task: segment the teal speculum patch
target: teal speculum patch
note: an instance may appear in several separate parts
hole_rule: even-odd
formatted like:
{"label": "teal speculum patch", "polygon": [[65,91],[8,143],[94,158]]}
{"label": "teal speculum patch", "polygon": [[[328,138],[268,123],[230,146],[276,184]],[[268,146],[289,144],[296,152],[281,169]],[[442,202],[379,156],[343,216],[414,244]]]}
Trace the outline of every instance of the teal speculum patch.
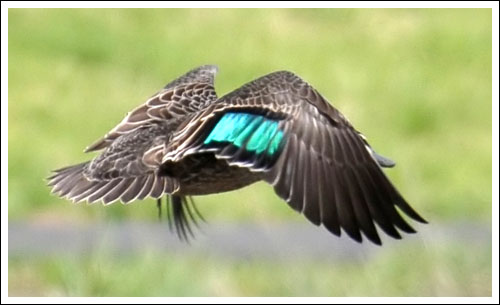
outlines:
{"label": "teal speculum patch", "polygon": [[283,131],[278,129],[279,121],[267,118],[260,115],[245,113],[231,113],[224,114],[204,141],[205,145],[221,143],[230,143],[240,148],[245,146],[245,150],[259,154],[265,152],[271,156],[278,152],[284,137]]}

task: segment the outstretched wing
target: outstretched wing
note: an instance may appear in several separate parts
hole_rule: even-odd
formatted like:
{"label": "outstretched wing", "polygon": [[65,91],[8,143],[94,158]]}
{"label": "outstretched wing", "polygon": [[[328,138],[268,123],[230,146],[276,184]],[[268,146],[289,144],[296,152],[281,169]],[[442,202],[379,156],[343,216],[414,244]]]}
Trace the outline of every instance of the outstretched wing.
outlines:
{"label": "outstretched wing", "polygon": [[89,152],[99,150],[109,146],[112,142],[120,136],[136,130],[139,128],[150,125],[156,121],[170,121],[203,108],[210,103],[214,102],[217,98],[214,87],[214,77],[218,70],[216,66],[212,65],[205,65],[192,70],[184,75],[169,83],[159,92],[150,98],[142,105],[129,112],[124,119],[101,139],[86,148],[85,152]]}
{"label": "outstretched wing", "polygon": [[88,169],[89,162],[83,163],[55,170],[52,175],[48,178],[48,184],[52,189],[52,193],[56,194],[61,197],[77,202],[86,201],[90,203],[101,201],[105,204],[109,204],[118,200],[127,203],[137,199],[141,200],[147,197],[159,198],[166,193],[173,193],[178,187],[178,183],[175,179],[168,177],[161,177],[152,172],[143,174],[139,176],[123,177],[119,177],[107,180],[89,180],[84,173]]}
{"label": "outstretched wing", "polygon": [[413,219],[425,222],[407,203],[384,174],[379,165],[392,166],[391,161],[375,154],[362,135],[356,131],[344,116],[334,108],[312,87],[291,72],[281,71],[260,78],[223,97],[178,129],[166,150],[163,162],[176,161],[187,155],[203,151],[213,151],[218,158],[226,159],[229,164],[246,167],[255,172],[261,172],[263,179],[273,185],[277,194],[316,225],[322,224],[335,235],[341,235],[341,227],[351,238],[362,241],[362,233],[374,243],[381,244],[374,222],[391,237],[401,238],[396,228],[409,233],[415,232],[397,211],[396,206]]}
{"label": "outstretched wing", "polygon": [[163,155],[162,148],[172,132],[184,118],[188,114],[203,108],[217,99],[213,85],[217,67],[207,65],[192,70],[166,85],[164,89],[152,97],[144,104],[130,112],[121,122],[102,139],[87,148],[86,152],[104,149],[98,156],[91,161],[57,170],[49,179],[49,184],[58,195],[77,202],[82,201],[95,202],[100,200],[105,203],[111,203],[119,199],[123,202],[129,202],[135,199],[142,199],[148,196],[158,198],[165,193],[174,193],[179,187],[178,181],[169,177],[161,177],[157,175],[157,166]]}

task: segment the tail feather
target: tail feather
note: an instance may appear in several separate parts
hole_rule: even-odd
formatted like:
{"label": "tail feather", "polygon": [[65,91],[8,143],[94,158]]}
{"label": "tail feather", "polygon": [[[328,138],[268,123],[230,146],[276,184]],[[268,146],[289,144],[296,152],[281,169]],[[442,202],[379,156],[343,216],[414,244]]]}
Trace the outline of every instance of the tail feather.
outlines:
{"label": "tail feather", "polygon": [[[167,197],[167,217],[171,231],[175,231],[181,241],[189,242],[190,238],[194,238],[195,236],[190,224],[193,224],[198,228],[200,228],[196,218],[205,221],[196,207],[193,200],[190,197],[171,195]],[[161,202],[159,198],[158,204],[161,206]]]}

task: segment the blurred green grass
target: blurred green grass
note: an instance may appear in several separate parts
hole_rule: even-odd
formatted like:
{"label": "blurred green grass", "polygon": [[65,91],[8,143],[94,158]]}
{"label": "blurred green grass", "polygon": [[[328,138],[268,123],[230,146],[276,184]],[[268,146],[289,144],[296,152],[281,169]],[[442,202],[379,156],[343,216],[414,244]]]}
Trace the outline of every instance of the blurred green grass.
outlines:
{"label": "blurred green grass", "polygon": [[28,261],[21,258],[9,259],[9,270],[15,270],[16,276],[9,277],[9,296],[223,296],[431,296],[491,296],[491,246],[475,245],[475,255],[471,256],[467,245],[457,243],[433,244],[425,250],[421,247],[398,247],[366,261],[358,262],[335,262],[323,260],[303,259],[278,261],[263,259],[237,260],[204,255],[169,254],[147,251],[140,255],[118,255],[100,251],[88,257],[72,256],[44,257]]}
{"label": "blurred green grass", "polygon": [[[125,207],[118,204],[107,207],[74,205],[50,195],[44,181],[50,170],[87,160],[93,156],[82,154],[84,148],[116,125],[127,112],[141,103],[173,78],[200,64],[216,64],[221,68],[215,86],[220,96],[261,75],[283,69],[294,71],[315,87],[365,135],[377,151],[394,159],[398,165],[387,173],[410,203],[432,223],[447,221],[480,221],[490,225],[492,197],[492,130],[491,9],[481,9],[189,9],[9,9],[9,84],[8,163],[9,221],[41,219],[66,222],[118,219],[136,219],[157,220],[154,201],[137,202]],[[207,219],[231,221],[250,220],[258,222],[306,221],[276,196],[268,185],[259,183],[239,191],[196,198],[201,211]],[[92,261],[72,259],[53,259],[25,262],[14,259],[8,263],[16,276],[8,281],[22,287],[23,269],[32,268],[42,276],[55,277],[40,290],[64,294],[128,294],[119,288],[102,291],[91,283],[80,282],[63,291],[47,286],[62,284],[63,273],[91,268]],[[285,270],[286,266],[255,262],[248,267],[212,260],[196,263],[196,258],[171,257],[172,261],[186,268],[192,264],[206,271],[212,266],[225,269],[227,279],[245,277],[246,268],[253,268],[260,277],[271,277]],[[153,258],[146,256],[118,262],[104,261],[103,280],[109,275],[110,286],[116,287],[114,272],[124,264],[136,264],[129,276],[143,267],[147,270],[153,269]],[[292,294],[297,284],[290,283],[289,289],[269,280],[271,287],[255,287],[247,290],[227,284],[228,294]],[[342,284],[331,293],[350,295],[379,294],[365,283],[358,288]],[[466,290],[468,280],[463,281],[448,290],[448,295],[483,294],[489,290],[482,287]],[[302,267],[308,278],[321,286],[320,266],[306,262]],[[386,295],[413,294],[415,287],[389,287]],[[344,266],[335,266],[328,273],[332,281],[345,274]],[[470,264],[463,274],[473,273],[472,249],[461,257]],[[441,260],[453,259],[453,252],[444,251],[438,253]],[[486,260],[479,262],[480,274],[488,274],[488,266]],[[171,294],[188,294],[176,283]],[[403,275],[388,275],[396,286]],[[437,295],[437,291],[426,288],[419,293]],[[198,294],[218,293],[199,288]],[[143,293],[160,294],[154,290],[143,289]],[[380,259],[378,269],[384,269],[384,260]],[[445,269],[443,277],[454,276]],[[140,287],[129,294],[141,294]],[[360,272],[359,267],[352,267],[354,272]],[[320,295],[328,290],[315,290]],[[158,280],[164,280],[158,271]]]}

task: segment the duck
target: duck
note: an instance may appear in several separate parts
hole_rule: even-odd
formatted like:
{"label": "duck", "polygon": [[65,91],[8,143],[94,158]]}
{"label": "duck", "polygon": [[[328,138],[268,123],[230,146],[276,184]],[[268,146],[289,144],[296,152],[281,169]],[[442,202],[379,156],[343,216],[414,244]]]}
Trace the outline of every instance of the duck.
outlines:
{"label": "duck", "polygon": [[214,65],[203,65],[188,72],[172,81],[142,104],[128,113],[122,121],[100,139],[86,148],[85,152],[98,152],[97,156],[88,161],[54,170],[48,178],[48,184],[53,194],[74,202],[102,203],[106,205],[118,201],[124,203],[151,198],[155,198],[161,216],[162,196],[166,197],[167,216],[182,240],[193,234],[190,225],[203,218],[191,197],[238,190],[261,180],[271,185],[277,195],[316,226],[323,226],[334,235],[341,236],[342,231],[355,241],[360,242],[365,238],[377,245],[382,245],[379,229],[392,238],[401,239],[402,233],[416,233],[415,229],[402,217],[402,213],[417,222],[428,223],[408,203],[384,173],[383,168],[393,168],[396,162],[375,152],[364,136],[353,127],[349,120],[315,89],[294,73],[284,70],[262,76],[221,97],[216,94],[214,82],[218,67]]}

